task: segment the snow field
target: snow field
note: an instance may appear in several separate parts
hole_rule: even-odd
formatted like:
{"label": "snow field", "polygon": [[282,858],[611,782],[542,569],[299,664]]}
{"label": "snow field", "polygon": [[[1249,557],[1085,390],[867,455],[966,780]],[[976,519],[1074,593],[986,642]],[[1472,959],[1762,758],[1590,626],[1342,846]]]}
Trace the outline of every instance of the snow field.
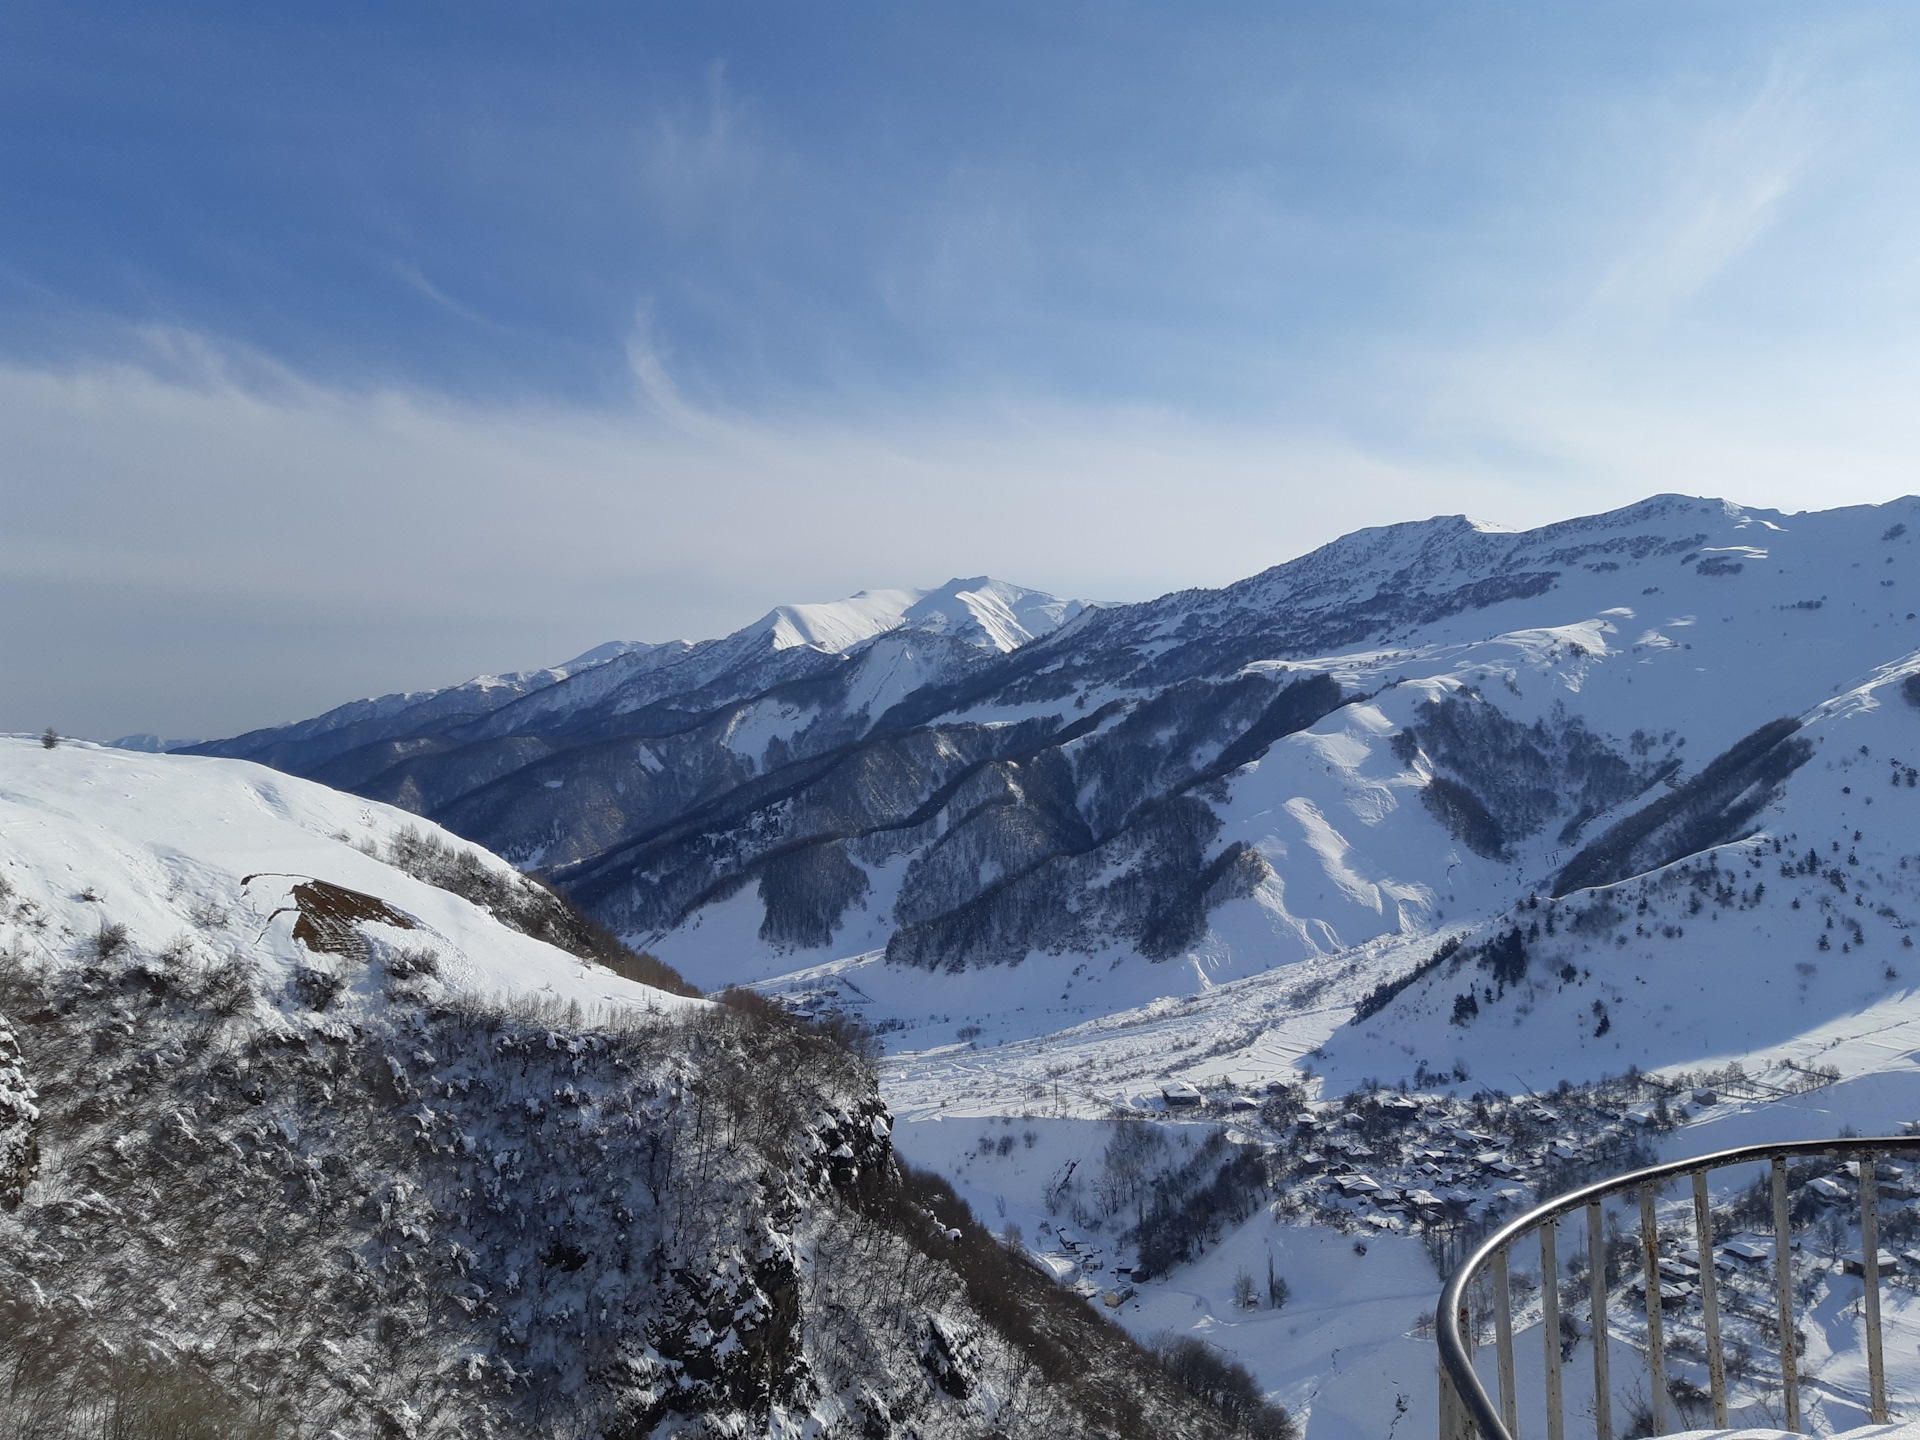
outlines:
{"label": "snow field", "polygon": [[[415,922],[411,930],[373,923],[365,928],[378,946],[435,951],[439,976],[423,982],[441,993],[543,999],[591,1012],[631,1008],[666,1013],[699,1004],[629,980],[508,928],[466,900],[415,879],[365,851],[385,851],[405,829],[428,834],[510,875],[506,864],[410,814],[242,761],[130,753],[67,740],[51,751],[23,738],[0,738],[0,872],[12,894],[3,904],[17,919],[14,942],[30,961],[62,967],[85,963],[117,925],[125,928],[125,941],[156,952],[176,942],[207,963],[242,950],[267,993],[280,993],[299,971],[328,962],[292,939],[291,891],[303,879],[318,879],[378,898]],[[378,982],[372,967],[342,965],[352,995],[366,1003]]]}

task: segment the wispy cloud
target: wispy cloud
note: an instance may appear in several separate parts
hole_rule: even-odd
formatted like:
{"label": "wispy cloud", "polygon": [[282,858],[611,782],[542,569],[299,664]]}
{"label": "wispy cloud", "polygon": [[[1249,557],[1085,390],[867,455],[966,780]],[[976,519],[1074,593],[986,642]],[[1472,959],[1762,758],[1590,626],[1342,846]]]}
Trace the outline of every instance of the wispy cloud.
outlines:
{"label": "wispy cloud", "polygon": [[639,177],[658,217],[677,235],[692,234],[735,219],[766,171],[763,148],[754,132],[750,109],[728,84],[725,61],[716,60],[707,64],[699,103],[658,109],[637,135]]}
{"label": "wispy cloud", "polygon": [[1667,145],[1646,158],[1655,196],[1638,227],[1640,233],[1614,263],[1592,297],[1589,319],[1658,320],[1713,282],[1748,252],[1777,222],[1783,204],[1816,163],[1822,142],[1822,118],[1816,81],[1804,59],[1779,54],[1753,93],[1703,113],[1670,118]]}
{"label": "wispy cloud", "polygon": [[473,325],[490,329],[501,330],[509,328],[451,297],[425,275],[417,262],[390,258],[385,261],[386,266],[396,278],[449,313]]}
{"label": "wispy cloud", "polygon": [[[729,414],[690,404],[674,384],[669,356],[636,339],[635,371],[645,402],[623,411],[465,405],[416,391],[356,393],[289,379],[257,388],[210,359],[192,376],[123,364],[62,370],[0,369],[0,432],[13,496],[0,551],[0,589],[16,628],[61,636],[61,650],[97,682],[61,723],[74,730],[232,731],[332,704],[357,692],[449,682],[469,673],[549,662],[604,639],[720,634],[776,604],[984,572],[1070,594],[1123,600],[1243,577],[1359,526],[1458,511],[1525,526],[1675,488],[1786,508],[1889,497],[1920,437],[1920,424],[1888,401],[1920,377],[1912,355],[1868,385],[1860,368],[1833,375],[1821,414],[1767,415],[1754,397],[1662,394],[1657,375],[1630,389],[1564,360],[1459,368],[1429,398],[1435,430],[1421,449],[1326,429],[1227,427],[1152,408],[1030,403],[852,421]],[[154,663],[145,630],[205,631],[217,612],[219,640],[193,652],[200,684],[186,687],[179,657],[145,687],[129,682]],[[48,723],[41,696],[15,690],[0,729]],[[268,697],[228,686],[234,672],[286,674]],[[218,345],[176,337],[175,349],[218,356]],[[1834,432],[1861,424],[1852,450],[1831,448]]]}

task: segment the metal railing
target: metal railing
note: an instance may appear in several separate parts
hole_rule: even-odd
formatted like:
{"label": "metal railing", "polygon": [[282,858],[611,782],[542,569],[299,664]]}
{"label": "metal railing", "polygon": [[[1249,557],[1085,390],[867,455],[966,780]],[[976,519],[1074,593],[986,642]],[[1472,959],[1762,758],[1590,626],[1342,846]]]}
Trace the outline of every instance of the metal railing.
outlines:
{"label": "metal railing", "polygon": [[[1722,1352],[1708,1175],[1713,1169],[1771,1161],[1775,1283],[1784,1428],[1798,1433],[1800,1420],[1792,1304],[1787,1162],[1802,1157],[1858,1158],[1871,1422],[1888,1422],[1881,1337],[1875,1159],[1886,1155],[1920,1156],[1920,1136],[1773,1143],[1731,1149],[1630,1172],[1559,1196],[1505,1224],[1475,1249],[1446,1283],[1435,1317],[1441,1359],[1439,1440],[1520,1440],[1507,1255],[1513,1243],[1534,1230],[1539,1233],[1545,1365],[1545,1440],[1564,1440],[1561,1334],[1556,1244],[1558,1220],[1585,1208],[1587,1220],[1596,1440],[1613,1440],[1603,1201],[1637,1190],[1646,1301],[1647,1353],[1654,1434],[1669,1433],[1658,1238],[1654,1211],[1657,1188],[1665,1181],[1690,1176],[1713,1428],[1729,1429],[1725,1364]],[[1473,1368],[1467,1289],[1485,1270],[1492,1280],[1499,1398],[1497,1407]]]}

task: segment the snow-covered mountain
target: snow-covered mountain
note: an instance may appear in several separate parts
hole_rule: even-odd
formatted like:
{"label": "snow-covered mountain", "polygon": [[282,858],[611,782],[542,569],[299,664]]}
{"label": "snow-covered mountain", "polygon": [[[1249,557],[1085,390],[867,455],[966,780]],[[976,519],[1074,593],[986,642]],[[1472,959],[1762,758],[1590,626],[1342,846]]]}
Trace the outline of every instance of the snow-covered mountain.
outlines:
{"label": "snow-covered mountain", "polygon": [[859,738],[904,696],[957,678],[1077,618],[1089,606],[984,577],[952,580],[938,589],[866,591],[841,602],[781,606],[722,640],[603,647],[561,667],[346,705],[313,720],[187,748],[186,753],[249,758],[428,815],[530,867],[550,868],[590,857],[799,756],[817,755]]}
{"label": "snow-covered mountain", "polygon": [[1230,587],[1090,610],[988,581],[955,581],[937,592],[871,592],[833,606],[787,606],[722,641],[634,650],[450,727],[432,721],[339,754],[289,753],[346,728],[308,725],[199,748],[251,754],[423,814],[553,878],[605,923],[711,985],[883,952],[889,966],[947,972],[1030,962],[1050,978],[995,991],[1020,1007],[1041,1004],[1040,1026],[1162,993],[1169,959],[1212,982],[1397,936],[1414,937],[1552,884],[1590,839],[1770,722],[1797,714],[1920,644],[1901,598],[1917,502],[1791,516],[1666,495],[1612,513],[1516,533],[1453,517],[1360,532]]}
{"label": "snow-covered mountain", "polygon": [[920,629],[948,635],[972,645],[1004,653],[1058,628],[1087,608],[1086,602],[1059,598],[982,576],[953,580],[936,590],[867,590],[839,602],[779,606],[742,634],[768,637],[778,649],[805,645],[842,653],[865,640],[894,629]]}
{"label": "snow-covered mountain", "polygon": [[[1433,1346],[1418,1322],[1466,1237],[1582,1175],[1764,1139],[1894,1131],[1920,1116],[1920,1001],[1911,989],[1920,912],[1920,500],[1795,515],[1661,495],[1622,510],[1519,533],[1451,517],[1360,532],[1233,586],[1080,611],[976,581],[779,611],[727,639],[622,655],[447,727],[432,719],[314,760],[314,774],[432,819],[546,875],[616,931],[709,988],[742,981],[808,1015],[857,1014],[883,1034],[892,1143],[1142,1338],[1173,1329],[1246,1361],[1263,1392],[1307,1418],[1307,1440],[1433,1432]],[[1793,1172],[1807,1413],[1822,1432],[1857,1422],[1864,1384],[1848,1173]],[[1745,1354],[1735,1407],[1756,1421],[1768,1403],[1764,1287],[1731,1273],[1723,1324]],[[1886,1297],[1895,1394],[1920,1394],[1920,1293],[1898,1285]],[[1622,1417],[1645,1382],[1623,1272],[1612,1363]],[[1767,1239],[1736,1174],[1714,1191],[1729,1231]],[[1883,1238],[1920,1242],[1920,1210],[1887,1209]],[[1698,1346],[1697,1299],[1669,1317],[1669,1335]],[[1522,1300],[1522,1347],[1540,1353],[1539,1306]],[[1670,1372],[1705,1381],[1678,1339]]]}
{"label": "snow-covered mountain", "polygon": [[1222,1418],[1039,1272],[1012,1259],[936,1178],[903,1170],[892,1160],[888,1117],[858,1044],[750,1004],[689,998],[659,966],[621,951],[551,893],[493,856],[407,814],[249,763],[0,738],[0,1367],[0,1429],[11,1435],[554,1437],[745,1434],[896,1436],[1226,1436]]}
{"label": "snow-covered mountain", "polygon": [[[1551,882],[1599,827],[1688,778],[1762,724],[1796,714],[1920,643],[1900,588],[1913,503],[1791,517],[1663,496],[1622,511],[1516,535],[1453,518],[1360,533],[1234,587],[1097,610],[964,676],[907,694],[854,742],[766,765],[727,789],[659,810],[652,825],[578,860],[540,850],[560,881],[610,924],[710,980],[760,976],[883,949],[891,965],[946,971],[1027,961],[1057,981],[997,989],[1022,1004],[1053,995],[1049,1024],[1172,984],[1156,971],[1171,958],[1215,981],[1397,935],[1414,936]],[[751,719],[805,724],[802,696],[761,704]],[[659,785],[609,770],[609,788]],[[1080,964],[1105,979],[1068,985]]]}

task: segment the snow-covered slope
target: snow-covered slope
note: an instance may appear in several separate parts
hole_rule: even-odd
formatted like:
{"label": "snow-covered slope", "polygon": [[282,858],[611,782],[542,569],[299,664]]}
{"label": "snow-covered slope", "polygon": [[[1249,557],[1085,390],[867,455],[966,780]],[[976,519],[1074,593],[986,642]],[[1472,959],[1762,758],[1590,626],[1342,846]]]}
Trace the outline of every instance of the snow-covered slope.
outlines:
{"label": "snow-covered slope", "polygon": [[[72,741],[47,750],[35,740],[0,737],[0,862],[19,948],[32,961],[57,966],[81,963],[121,929],[126,943],[161,949],[178,940],[186,952],[210,961],[241,945],[267,994],[284,995],[297,976],[332,961],[293,936],[301,915],[294,887],[314,880],[374,897],[409,923],[368,922],[364,934],[377,949],[432,949],[437,956],[434,993],[546,998],[599,1011],[615,1006],[673,1010],[693,1003],[632,981],[504,926],[478,907],[383,860],[403,834],[430,835],[520,884],[511,867],[410,815],[246,762],[134,754]],[[364,998],[376,991],[380,970],[354,966],[348,989]]]}
{"label": "snow-covered slope", "polygon": [[[623,956],[506,863],[406,814],[248,763],[0,737],[0,1368],[0,1429],[13,1436],[212,1433],[230,1436],[578,1437],[743,1434],[892,1437],[1163,1435],[1226,1440],[1216,1411],[1161,1375],[1140,1349],[1002,1251],[938,1181],[899,1169],[869,1060],[841,1034],[731,1003],[691,999],[615,972],[661,973],[641,957]],[[586,960],[515,927],[581,942]]]}

